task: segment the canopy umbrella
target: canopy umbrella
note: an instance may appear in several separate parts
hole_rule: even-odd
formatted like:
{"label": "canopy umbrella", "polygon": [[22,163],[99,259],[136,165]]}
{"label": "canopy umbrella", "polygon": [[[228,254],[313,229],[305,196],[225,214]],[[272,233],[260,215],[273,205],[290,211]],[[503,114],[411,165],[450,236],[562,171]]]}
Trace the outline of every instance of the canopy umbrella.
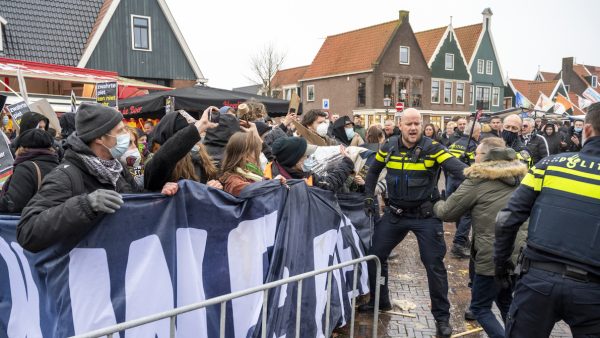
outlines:
{"label": "canopy umbrella", "polygon": [[192,87],[176,89],[171,91],[161,91],[142,96],[134,97],[119,101],[119,110],[123,113],[125,117],[140,118],[159,118],[163,116],[165,112],[165,99],[170,96],[174,98],[176,110],[183,109],[195,115],[204,110],[209,106],[230,106],[235,109],[239,104],[253,99],[264,104],[269,115],[273,117],[286,115],[288,109],[289,101],[263,96],[255,95],[234,91],[198,85]]}

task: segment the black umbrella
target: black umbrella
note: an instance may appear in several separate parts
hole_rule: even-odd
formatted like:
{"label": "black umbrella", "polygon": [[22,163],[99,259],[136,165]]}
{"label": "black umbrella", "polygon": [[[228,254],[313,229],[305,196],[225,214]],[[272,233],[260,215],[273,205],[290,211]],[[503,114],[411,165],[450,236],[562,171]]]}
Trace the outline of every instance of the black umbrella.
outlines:
{"label": "black umbrella", "polygon": [[125,117],[138,118],[159,118],[163,116],[165,112],[165,99],[169,96],[173,97],[175,102],[175,109],[182,109],[192,113],[197,113],[201,112],[210,106],[229,106],[236,108],[239,104],[253,99],[264,104],[270,116],[274,117],[286,115],[288,109],[289,101],[246,93],[204,86],[195,86],[191,87],[177,89],[170,91],[162,91],[153,93],[143,96],[135,97],[119,101],[119,108]]}

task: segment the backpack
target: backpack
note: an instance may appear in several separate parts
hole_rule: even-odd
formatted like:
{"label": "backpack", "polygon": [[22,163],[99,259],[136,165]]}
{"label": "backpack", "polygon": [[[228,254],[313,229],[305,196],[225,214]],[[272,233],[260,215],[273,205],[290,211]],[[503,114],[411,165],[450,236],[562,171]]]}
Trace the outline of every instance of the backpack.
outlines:
{"label": "backpack", "polygon": [[66,162],[56,167],[61,171],[67,175],[70,179],[73,192],[73,196],[84,194],[85,192],[84,184],[82,175],[75,165],[68,163],[70,162]]}

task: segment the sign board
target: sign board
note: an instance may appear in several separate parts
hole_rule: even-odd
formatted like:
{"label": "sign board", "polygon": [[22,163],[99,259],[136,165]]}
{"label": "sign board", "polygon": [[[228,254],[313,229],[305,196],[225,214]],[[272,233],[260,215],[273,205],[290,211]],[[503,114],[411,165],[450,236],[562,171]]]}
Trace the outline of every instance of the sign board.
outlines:
{"label": "sign board", "polygon": [[175,112],[175,98],[171,96],[167,96],[165,99],[165,114],[169,114],[170,113]]}
{"label": "sign board", "polygon": [[292,92],[289,105],[288,112],[292,111],[292,108],[294,112],[298,113],[298,111],[300,103],[300,98],[296,92]]}
{"label": "sign board", "polygon": [[25,101],[21,101],[21,102],[16,103],[7,107],[7,109],[13,120],[17,130],[19,129],[21,119],[23,115],[23,114],[30,111],[29,107]]}
{"label": "sign board", "polygon": [[7,137],[3,132],[0,138],[0,186],[4,185],[4,182],[12,175],[14,158],[13,157],[9,147],[9,141]]}
{"label": "sign board", "polygon": [[118,107],[118,86],[117,82],[105,82],[103,83],[96,83],[96,101],[101,104],[106,106],[113,107]]}
{"label": "sign board", "polygon": [[61,129],[59,121],[56,113],[50,104],[46,99],[41,99],[31,104],[30,107],[31,111],[44,115],[49,121],[49,128],[56,130],[58,136],[60,134],[62,129]]}
{"label": "sign board", "polygon": [[396,105],[396,111],[398,112],[402,112],[404,109],[404,103],[402,102],[397,102]]}
{"label": "sign board", "polygon": [[329,99],[323,99],[322,102],[322,109],[328,109],[330,108],[330,104]]}

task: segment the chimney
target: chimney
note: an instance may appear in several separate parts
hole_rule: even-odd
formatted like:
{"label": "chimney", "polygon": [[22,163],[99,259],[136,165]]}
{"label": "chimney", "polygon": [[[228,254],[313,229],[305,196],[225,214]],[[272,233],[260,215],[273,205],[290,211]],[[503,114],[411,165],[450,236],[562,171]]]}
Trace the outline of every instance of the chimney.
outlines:
{"label": "chimney", "polygon": [[485,8],[482,13],[483,17],[483,23],[482,21],[483,27],[483,28],[489,30],[490,28],[491,22],[491,18],[493,14],[493,13],[489,7],[487,8]]}
{"label": "chimney", "polygon": [[562,73],[564,74],[568,74],[572,72],[574,63],[575,62],[574,57],[566,57],[562,59]]}
{"label": "chimney", "polygon": [[399,23],[401,24],[405,22],[409,23],[409,11],[404,10],[400,10],[399,13]]}

